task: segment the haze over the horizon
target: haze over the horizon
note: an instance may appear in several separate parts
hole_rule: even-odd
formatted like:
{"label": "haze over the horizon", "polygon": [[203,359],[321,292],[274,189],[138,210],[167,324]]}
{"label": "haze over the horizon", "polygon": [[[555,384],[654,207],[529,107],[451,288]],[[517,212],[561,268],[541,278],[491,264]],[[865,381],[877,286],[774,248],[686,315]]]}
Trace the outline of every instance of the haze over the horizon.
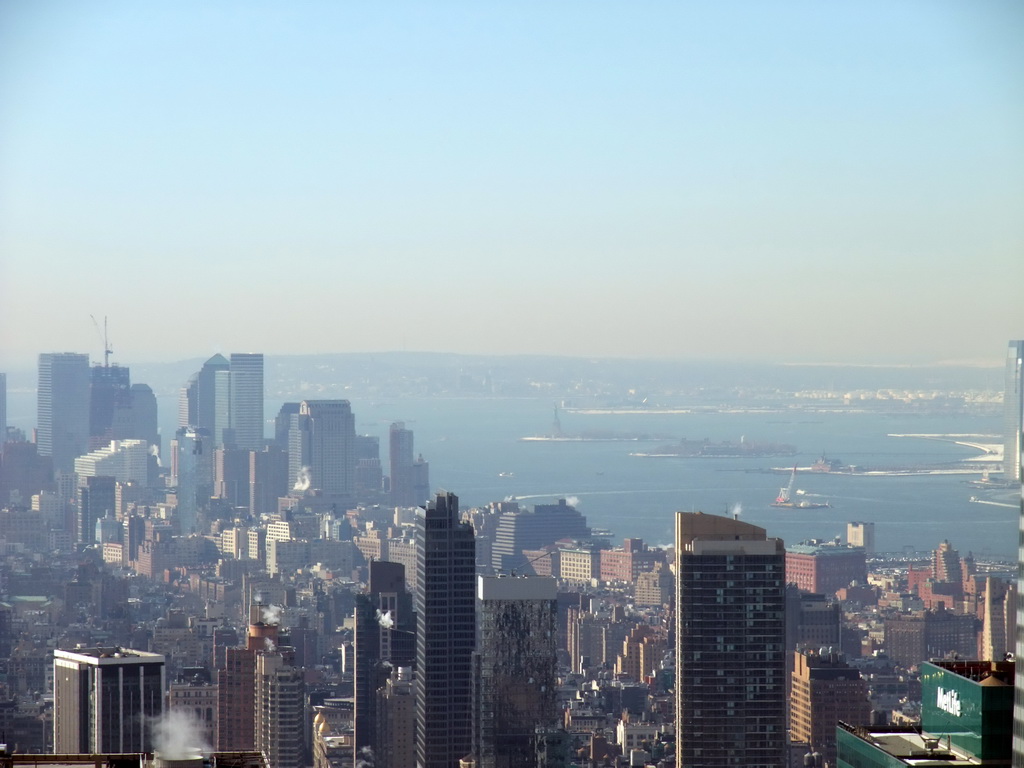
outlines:
{"label": "haze over the horizon", "polygon": [[199,357],[218,351],[259,350],[268,354],[396,350],[861,363],[1000,360],[1007,339],[1024,336],[1024,48],[1024,5],[1012,0],[963,2],[483,3],[148,3],[9,0],[0,11],[0,368],[31,365],[41,351],[76,350],[103,357],[89,314],[109,317],[117,359],[126,363]]}

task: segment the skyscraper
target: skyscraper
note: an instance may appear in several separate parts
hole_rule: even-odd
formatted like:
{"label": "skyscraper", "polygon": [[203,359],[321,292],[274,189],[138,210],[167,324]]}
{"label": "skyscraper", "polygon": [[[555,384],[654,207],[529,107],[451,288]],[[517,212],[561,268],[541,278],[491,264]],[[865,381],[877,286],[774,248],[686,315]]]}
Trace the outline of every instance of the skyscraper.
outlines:
{"label": "skyscraper", "polygon": [[180,533],[186,535],[196,532],[199,510],[207,505],[213,492],[214,468],[214,453],[208,431],[201,428],[188,427],[179,429],[176,436],[177,452],[175,465],[177,469],[177,511]]}
{"label": "skyscraper", "polygon": [[267,614],[267,607],[261,604],[253,604],[249,606],[250,619],[244,647],[230,647],[231,639],[237,640],[237,634],[228,632],[222,636],[229,645],[223,649],[223,656],[216,652],[218,691],[216,748],[220,751],[248,751],[256,748],[259,713],[255,711],[258,695],[257,672],[257,656],[263,652],[276,652],[279,638],[279,624],[263,620],[275,618]]}
{"label": "skyscraper", "polygon": [[781,539],[768,539],[763,528],[726,517],[679,512],[676,521],[677,582],[676,697],[677,766],[700,767],[773,768],[783,764],[786,726],[785,644],[785,551]]}
{"label": "skyscraper", "polygon": [[356,752],[369,745],[376,751],[377,711],[377,690],[384,686],[393,668],[412,666],[415,654],[415,630],[411,595],[406,591],[404,566],[398,563],[383,561],[371,561],[369,565],[369,588],[367,593],[356,596],[355,618],[354,721],[354,745]]}
{"label": "skyscraper", "polygon": [[299,402],[286,402],[281,405],[278,413],[275,418],[275,433],[274,442],[276,446],[283,451],[287,452],[289,447],[289,433],[292,422],[292,416],[299,414]]}
{"label": "skyscraper", "polygon": [[501,513],[496,528],[492,550],[492,566],[497,573],[508,573],[525,568],[528,558],[523,554],[523,550],[535,550],[564,538],[571,539],[587,539],[591,534],[586,518],[564,499],[559,499],[557,504],[536,505],[532,511],[520,510],[517,505]]}
{"label": "skyscraper", "polygon": [[195,372],[189,379],[179,392],[177,428],[198,425],[198,384],[199,372]]}
{"label": "skyscraper", "polygon": [[395,506],[409,507],[422,504],[429,498],[429,464],[420,456],[414,458],[413,439],[413,432],[405,428],[404,422],[396,422],[391,425],[389,432],[389,462],[391,497],[391,503]]}
{"label": "skyscraper", "polygon": [[559,723],[560,709],[557,698],[556,655],[556,587],[554,578],[537,576],[504,577],[478,576],[478,632],[474,676],[474,752],[479,768],[517,768],[535,763],[534,735],[537,728],[555,728]]}
{"label": "skyscraper", "polygon": [[460,522],[457,496],[443,491],[418,515],[416,523],[417,553],[417,586],[415,597],[417,620],[416,649],[416,760],[418,768],[452,768],[472,750],[472,678],[475,637],[475,551],[473,530],[469,524]]}
{"label": "skyscraper", "polygon": [[289,486],[288,479],[288,453],[276,447],[269,447],[261,451],[249,451],[250,514],[256,517],[263,514],[277,512],[277,500],[287,494]]}
{"label": "skyscraper", "polygon": [[290,482],[301,490],[318,488],[326,496],[353,496],[355,489],[355,437],[354,418],[348,400],[311,400],[301,402],[298,414],[292,416],[292,425],[289,431],[289,468]]}
{"label": "skyscraper", "polygon": [[232,353],[230,359],[230,426],[233,431],[236,447],[245,450],[259,450],[263,448],[264,428],[264,354],[254,353]]}
{"label": "skyscraper", "polygon": [[157,401],[151,387],[142,383],[132,384],[126,396],[115,410],[113,417],[112,434],[113,439],[136,439],[145,440],[149,446],[156,446],[158,453],[160,441],[158,429]]}
{"label": "skyscraper", "polygon": [[413,432],[405,428],[405,424],[401,422],[396,422],[391,424],[389,432],[389,462],[391,497],[392,506],[415,506],[418,502],[413,498],[412,477],[412,467],[414,459]]}
{"label": "skyscraper", "polygon": [[120,409],[130,408],[130,371],[127,367],[116,365],[97,365],[91,368],[90,387],[90,403],[89,426],[90,444],[92,448],[103,447],[111,439],[117,436],[114,431],[115,413]]}
{"label": "skyscraper", "polygon": [[116,480],[113,476],[101,476],[82,477],[78,493],[79,497],[75,520],[74,541],[83,545],[95,543],[96,539],[95,532],[96,522],[108,516],[112,516],[116,508]]}
{"label": "skyscraper", "polygon": [[808,752],[820,752],[826,765],[836,765],[836,726],[840,722],[856,725],[870,725],[871,707],[868,698],[867,682],[861,678],[860,671],[847,664],[841,653],[831,650],[824,652],[812,650],[793,652],[792,695],[790,702],[790,724],[792,741],[808,744]]}
{"label": "skyscraper", "polygon": [[305,764],[305,749],[304,704],[305,692],[303,670],[293,665],[287,655],[280,650],[256,652],[255,690],[256,738],[256,749],[266,755],[268,764],[274,768],[302,768]]}
{"label": "skyscraper", "polygon": [[75,353],[44,353],[39,356],[38,390],[37,439],[39,455],[52,457],[55,472],[69,474],[73,471],[74,458],[86,452],[88,446],[90,411],[90,372],[88,355]]}
{"label": "skyscraper", "polygon": [[132,753],[153,751],[151,720],[163,714],[165,657],[159,654],[113,647],[73,650],[54,650],[54,751],[61,754]]}
{"label": "skyscraper", "polygon": [[[189,386],[193,391],[195,414],[195,421],[190,424],[181,426],[196,426],[207,429],[212,437],[216,437],[218,428],[222,430],[227,424],[228,413],[223,409],[227,405],[230,392],[222,391],[229,381],[230,363],[222,354],[216,354],[205,362],[200,370],[195,376],[194,388],[190,379]],[[218,403],[222,412],[218,415]]]}
{"label": "skyscraper", "polygon": [[1010,481],[1020,481],[1022,477],[1022,430],[1024,430],[1024,358],[1024,340],[1010,340],[1007,352],[1004,397],[1004,478]]}

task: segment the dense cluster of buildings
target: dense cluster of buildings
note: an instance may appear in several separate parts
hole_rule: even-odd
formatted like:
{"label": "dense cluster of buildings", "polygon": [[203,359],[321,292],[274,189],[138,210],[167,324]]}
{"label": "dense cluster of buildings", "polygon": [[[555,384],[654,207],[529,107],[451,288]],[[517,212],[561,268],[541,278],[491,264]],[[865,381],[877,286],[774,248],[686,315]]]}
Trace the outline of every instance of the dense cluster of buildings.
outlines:
{"label": "dense cluster of buildings", "polygon": [[6,429],[0,461],[0,724],[11,765],[19,754],[93,755],[112,766],[141,765],[137,754],[206,755],[209,764],[267,768],[504,768],[582,766],[893,766],[933,757],[951,765],[1008,764],[1012,728],[1017,589],[1012,570],[962,555],[946,540],[928,557],[885,557],[875,552],[873,523],[849,522],[846,540],[785,543],[739,518],[676,512],[674,546],[652,548],[634,537],[615,544],[565,501],[528,508],[511,499],[462,510],[454,493],[429,494],[428,463],[413,450],[413,434],[400,422],[390,426],[386,466],[376,438],[359,435],[347,400],[303,400],[283,405],[270,438],[263,435],[263,358],[257,354],[214,355],[181,392],[178,428],[163,464],[152,392],[117,365],[90,366],[85,355],[40,356],[38,426],[34,441]]}

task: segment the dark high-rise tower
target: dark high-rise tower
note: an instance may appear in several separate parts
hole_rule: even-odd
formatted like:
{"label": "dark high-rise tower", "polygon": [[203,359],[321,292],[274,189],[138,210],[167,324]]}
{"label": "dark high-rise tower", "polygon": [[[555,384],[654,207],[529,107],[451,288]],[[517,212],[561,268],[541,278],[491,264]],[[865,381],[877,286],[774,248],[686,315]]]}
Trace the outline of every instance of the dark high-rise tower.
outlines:
{"label": "dark high-rise tower", "polygon": [[135,383],[130,388],[127,407],[115,414],[114,435],[115,439],[145,439],[150,446],[160,446],[160,438],[158,428],[158,415],[156,398],[150,386],[143,383]]}
{"label": "dark high-rise tower", "polygon": [[39,456],[52,456],[55,472],[69,474],[73,471],[74,459],[86,452],[88,447],[90,408],[90,372],[88,355],[73,353],[44,353],[39,356],[37,439]]}
{"label": "dark high-rise tower", "polygon": [[679,512],[676,521],[677,587],[676,682],[676,765],[692,768],[775,768],[783,764],[786,727],[785,642],[785,551],[781,539],[767,539],[765,529],[727,517]]}
{"label": "dark high-rise tower", "polygon": [[79,491],[79,502],[75,525],[75,542],[82,544],[91,544],[96,542],[96,525],[97,521],[109,516],[113,516],[116,509],[116,481],[114,477],[108,476],[85,477]]}
{"label": "dark high-rise tower", "polygon": [[131,404],[129,367],[114,365],[94,365],[91,370],[89,427],[90,447],[95,448],[102,447],[118,436],[115,432],[115,416],[118,410],[130,408]]}
{"label": "dark high-rise tower", "polygon": [[457,496],[443,491],[418,516],[416,525],[418,578],[415,599],[417,618],[416,651],[416,759],[418,768],[452,768],[472,750],[472,675],[475,640],[475,545],[472,527],[460,521]]}
{"label": "dark high-rise tower", "polygon": [[1024,340],[1010,340],[1007,352],[1004,397],[1004,468],[1003,473],[1006,480],[1017,481],[1022,480],[1022,430],[1024,430]]}
{"label": "dark high-rise tower", "polygon": [[551,729],[558,727],[561,713],[557,698],[556,655],[556,586],[554,578],[539,576],[502,577],[480,576],[478,580],[478,631],[474,676],[474,751],[478,768],[517,768],[535,763],[535,733],[538,728]]}
{"label": "dark high-rise tower", "polygon": [[406,590],[404,565],[383,561],[372,561],[369,565],[369,593],[356,595],[355,619],[354,722],[354,746],[357,753],[368,745],[376,751],[377,711],[377,690],[384,686],[392,669],[412,666],[415,655],[415,625],[412,607],[412,598]]}

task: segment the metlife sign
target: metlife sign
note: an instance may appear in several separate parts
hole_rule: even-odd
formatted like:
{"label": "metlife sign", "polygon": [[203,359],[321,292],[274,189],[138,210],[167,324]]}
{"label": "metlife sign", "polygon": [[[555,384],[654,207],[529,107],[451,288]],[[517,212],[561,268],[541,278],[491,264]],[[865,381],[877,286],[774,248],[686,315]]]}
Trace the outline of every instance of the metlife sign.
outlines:
{"label": "metlife sign", "polygon": [[960,717],[962,710],[960,696],[956,690],[946,689],[941,686],[937,687],[936,705],[939,710],[956,717]]}
{"label": "metlife sign", "polygon": [[948,738],[952,745],[979,759],[1006,760],[1006,765],[1010,763],[1013,725],[1014,666],[1012,662],[999,662],[999,674],[991,674],[996,663],[988,661],[968,661],[957,660],[945,662],[923,662],[921,666],[922,731],[944,739]]}

